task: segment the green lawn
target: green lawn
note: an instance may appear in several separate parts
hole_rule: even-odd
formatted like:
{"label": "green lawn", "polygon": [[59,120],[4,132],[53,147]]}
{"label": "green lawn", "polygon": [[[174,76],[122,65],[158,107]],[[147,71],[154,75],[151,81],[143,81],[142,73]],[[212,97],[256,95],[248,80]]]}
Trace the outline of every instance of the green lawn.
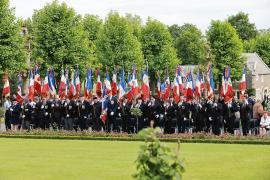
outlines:
{"label": "green lawn", "polygon": [[[111,179],[119,180],[120,179],[131,179],[131,175],[135,172],[135,161],[139,147],[142,142],[106,141],[76,140],[48,140],[26,139],[10,139],[0,138],[0,180],[11,179],[32,179],[36,180],[47,179]],[[245,180],[250,179],[254,179],[263,180],[270,179],[270,146],[262,145],[202,144],[181,144],[181,149],[182,155],[187,164],[187,170],[184,175],[184,179],[196,179],[200,180],[207,179],[241,179]],[[166,143],[172,147],[176,147],[176,143]]]}

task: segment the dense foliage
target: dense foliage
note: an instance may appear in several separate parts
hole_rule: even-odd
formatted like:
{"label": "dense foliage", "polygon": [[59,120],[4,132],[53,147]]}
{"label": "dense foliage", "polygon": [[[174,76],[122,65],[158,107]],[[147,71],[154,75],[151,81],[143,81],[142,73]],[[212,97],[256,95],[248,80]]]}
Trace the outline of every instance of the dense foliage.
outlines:
{"label": "dense foliage", "polygon": [[178,148],[175,153],[175,151],[160,142],[156,135],[161,132],[159,128],[148,128],[143,130],[138,133],[139,137],[145,139],[145,144],[140,147],[140,151],[137,160],[137,174],[134,175],[135,178],[140,180],[144,179],[145,180],[163,180],[182,179],[182,175],[185,169],[184,164],[179,155],[179,148],[180,144],[178,142]]}
{"label": "dense foliage", "polygon": [[229,16],[228,18],[228,22],[235,28],[240,39],[244,40],[248,40],[256,37],[257,33],[256,27],[254,23],[250,23],[249,19],[248,14],[247,14],[243,12],[240,12],[235,15]]}
{"label": "dense foliage", "polygon": [[16,73],[26,67],[26,51],[24,47],[24,43],[22,31],[20,24],[17,21],[15,16],[14,9],[9,7],[9,1],[7,0],[1,0],[0,3],[0,71],[1,77],[2,77],[4,70],[8,70],[10,75],[11,75],[16,72]]}
{"label": "dense foliage", "polygon": [[143,64],[143,55],[141,50],[141,46],[137,38],[133,35],[133,31],[128,25],[127,20],[116,12],[111,12],[107,17],[104,23],[104,25],[99,34],[97,42],[97,52],[99,61],[103,65],[103,69],[108,68],[109,71],[113,71],[114,67],[119,69],[123,66],[129,68],[134,64],[138,66]]}
{"label": "dense foliage", "polygon": [[209,29],[207,33],[207,37],[211,47],[211,52],[214,56],[214,59],[216,67],[218,71],[219,79],[221,79],[221,76],[223,71],[225,67],[230,66],[231,76],[234,79],[238,79],[240,78],[242,73],[241,70],[243,68],[244,64],[244,60],[241,55],[242,53],[243,47],[242,43],[237,34],[235,29],[233,28],[229,22],[225,21],[223,22],[218,20],[216,21],[212,21]]}
{"label": "dense foliage", "polygon": [[73,67],[77,64],[81,70],[85,71],[89,63],[90,54],[89,51],[89,42],[85,33],[81,19],[81,17],[75,13],[74,9],[68,7],[65,3],[59,4],[58,1],[54,1],[46,5],[41,9],[34,12],[33,19],[33,29],[34,53],[33,51],[34,60],[42,64],[41,68],[45,68],[51,66],[56,70],[55,72],[59,73],[62,65]]}

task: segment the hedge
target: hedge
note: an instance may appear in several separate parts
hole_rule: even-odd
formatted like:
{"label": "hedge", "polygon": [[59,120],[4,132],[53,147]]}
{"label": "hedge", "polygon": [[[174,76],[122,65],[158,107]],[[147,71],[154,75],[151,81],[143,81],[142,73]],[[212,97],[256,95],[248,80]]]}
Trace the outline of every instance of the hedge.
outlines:
{"label": "hedge", "polygon": [[[85,136],[65,135],[66,136],[60,135],[31,135],[24,133],[20,133],[22,134],[16,133],[18,134],[0,134],[0,138],[15,138],[36,139],[48,139],[79,140],[95,140],[116,141],[143,141],[143,140],[136,137],[135,135],[123,137],[111,136]],[[185,138],[178,137],[180,138],[166,138],[162,137],[159,139],[163,142],[178,142],[180,139],[180,142],[185,143],[208,143],[229,144],[255,144],[266,145],[270,145],[270,141],[269,137],[265,138],[261,138],[259,137],[256,139],[219,139],[215,138],[211,139],[210,138],[206,139],[193,138],[189,139]]]}

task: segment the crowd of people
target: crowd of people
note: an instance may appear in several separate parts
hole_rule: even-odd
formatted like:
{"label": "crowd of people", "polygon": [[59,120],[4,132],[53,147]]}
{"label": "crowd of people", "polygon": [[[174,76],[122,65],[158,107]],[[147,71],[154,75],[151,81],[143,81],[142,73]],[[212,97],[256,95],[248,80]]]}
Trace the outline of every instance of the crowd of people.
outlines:
{"label": "crowd of people", "polygon": [[[164,133],[206,132],[218,135],[224,133],[236,134],[234,132],[240,132],[244,135],[253,134],[267,134],[270,127],[270,119],[260,100],[255,101],[253,97],[248,97],[246,93],[241,100],[233,99],[226,103],[222,98],[218,99],[195,99],[187,101],[183,95],[179,103],[175,103],[172,97],[167,101],[160,100],[152,95],[148,101],[144,101],[140,98],[130,102],[125,96],[121,101],[109,94],[103,100],[94,95],[91,99],[86,99],[82,97],[73,100],[54,98],[45,98],[35,97],[34,101],[28,101],[26,98],[23,103],[19,104],[15,99],[6,98],[4,103],[5,113],[5,120],[6,130],[12,130],[16,131],[22,129],[29,130],[39,128],[43,129],[84,131],[85,130],[115,132],[120,132],[135,133],[151,124],[160,127]],[[137,116],[131,112],[134,107],[140,109],[142,116]],[[106,109],[104,109],[102,103],[106,103]]]}

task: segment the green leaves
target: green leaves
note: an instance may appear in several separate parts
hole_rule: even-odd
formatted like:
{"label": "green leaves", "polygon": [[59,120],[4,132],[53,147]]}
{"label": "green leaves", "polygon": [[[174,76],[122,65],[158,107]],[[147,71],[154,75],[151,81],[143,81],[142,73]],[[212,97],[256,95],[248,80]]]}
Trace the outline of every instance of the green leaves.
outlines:
{"label": "green leaves", "polygon": [[24,39],[23,39],[21,26],[19,24],[16,20],[14,9],[9,8],[9,1],[7,0],[3,0],[1,1],[0,2],[0,34],[0,74],[4,74],[2,73],[6,70],[8,70],[10,75],[14,74],[14,75],[18,73],[18,71],[23,70],[26,66],[26,52],[24,48]]}
{"label": "green leaves", "polygon": [[254,23],[250,23],[249,20],[248,14],[247,14],[243,12],[240,12],[235,15],[231,16],[228,17],[228,22],[236,29],[237,33],[238,34],[240,39],[244,40],[248,40],[256,37],[257,33],[256,27]]}
{"label": "green leaves", "polygon": [[231,75],[232,79],[239,79],[241,76],[241,68],[242,70],[244,64],[244,60],[241,56],[243,48],[243,47],[242,43],[237,34],[235,29],[231,26],[231,24],[226,21],[223,22],[219,21],[212,21],[211,25],[207,33],[207,38],[211,45],[211,53],[214,55],[215,59],[215,64],[218,71],[218,75],[219,79],[221,79],[222,73],[225,67],[229,66],[231,69]]}
{"label": "green leaves", "polygon": [[159,180],[163,180],[182,179],[182,175],[185,170],[183,161],[179,158],[179,143],[178,148],[176,152],[175,152],[170,148],[161,143],[157,138],[157,134],[160,134],[161,132],[160,128],[148,128],[143,130],[138,133],[138,137],[145,139],[145,144],[140,147],[140,150],[136,161],[137,165],[137,172],[134,176],[135,178],[140,180],[142,179],[147,180],[154,179]]}
{"label": "green leaves", "polygon": [[42,67],[44,71],[48,66],[53,66],[56,72],[60,72],[62,65],[73,67],[78,64],[79,68],[83,71],[83,75],[86,70],[89,59],[90,59],[89,42],[87,38],[87,34],[85,33],[81,18],[77,15],[73,9],[68,7],[65,3],[59,4],[58,1],[53,1],[34,13],[33,18],[33,33],[34,49],[33,55],[35,60],[37,60],[43,64]]}
{"label": "green leaves", "polygon": [[113,71],[114,68],[120,69],[120,67],[124,66],[130,68],[132,64],[136,64],[137,67],[144,63],[140,44],[137,38],[133,34],[132,28],[129,28],[126,18],[122,17],[116,12],[110,12],[105,21],[104,25],[100,32],[98,36],[97,45],[97,52],[98,58],[104,69],[107,67],[109,71]]}
{"label": "green leaves", "polygon": [[168,29],[165,25],[160,22],[156,20],[153,20],[149,18],[145,26],[143,27],[141,35],[141,41],[142,49],[144,56],[144,58],[148,61],[149,65],[149,71],[150,75],[153,79],[152,83],[156,82],[154,78],[156,76],[159,71],[162,76],[164,76],[166,67],[167,64],[170,74],[171,72],[171,76],[175,71],[175,67],[182,62],[177,58],[176,50],[173,46],[173,43],[172,38]]}

